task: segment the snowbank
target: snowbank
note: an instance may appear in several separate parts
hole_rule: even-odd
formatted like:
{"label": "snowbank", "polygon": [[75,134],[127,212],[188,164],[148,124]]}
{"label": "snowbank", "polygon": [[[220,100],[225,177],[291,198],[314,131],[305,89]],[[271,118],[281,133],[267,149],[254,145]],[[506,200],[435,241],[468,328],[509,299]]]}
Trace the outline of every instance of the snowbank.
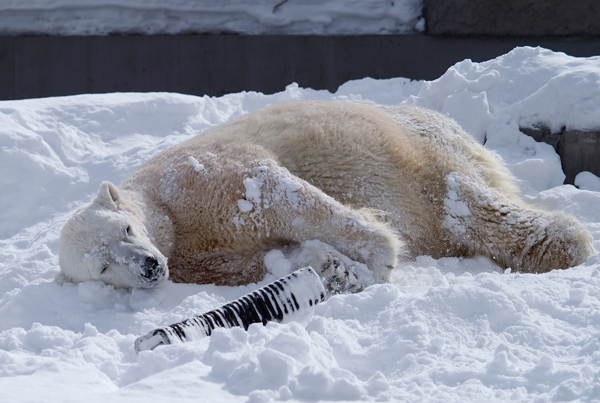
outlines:
{"label": "snowbank", "polygon": [[412,33],[424,30],[424,20],[422,16],[423,0],[398,0],[394,1],[380,0],[322,0],[300,1],[278,0],[221,0],[217,1],[197,0],[41,0],[26,1],[14,0],[0,0],[0,34],[9,35],[32,34],[70,35],[151,34],[212,33],[265,34],[343,35],[354,34],[401,34]]}
{"label": "snowbank", "polygon": [[600,126],[600,92],[600,58],[579,59],[537,48],[520,48],[486,63],[460,62],[436,81],[416,82],[404,79],[352,81],[342,86],[336,94],[299,88],[293,84],[279,94],[239,93],[216,98],[163,94],[111,94],[0,102],[0,390],[7,401],[172,401],[248,402],[287,401],[401,401],[414,402],[515,401],[532,402],[600,400],[600,254],[575,268],[538,275],[501,272],[486,258],[436,260],[426,256],[396,269],[393,284],[373,286],[361,294],[335,296],[319,306],[307,323],[254,325],[246,333],[239,329],[219,330],[206,339],[135,354],[132,342],[142,333],[218,307],[274,279],[238,288],[166,283],[161,289],[124,291],[96,282],[59,285],[52,280],[58,269],[58,238],[61,225],[73,209],[91,199],[102,179],[119,183],[142,161],[166,147],[191,137],[194,133],[271,103],[295,99],[363,98],[385,103],[410,102],[446,112],[504,159],[519,178],[528,200],[553,208],[567,210],[589,225],[600,250],[600,193],[595,190],[600,179],[587,172],[578,178],[582,189],[561,185],[564,176],[555,150],[520,133],[519,126],[534,125],[596,129]]}

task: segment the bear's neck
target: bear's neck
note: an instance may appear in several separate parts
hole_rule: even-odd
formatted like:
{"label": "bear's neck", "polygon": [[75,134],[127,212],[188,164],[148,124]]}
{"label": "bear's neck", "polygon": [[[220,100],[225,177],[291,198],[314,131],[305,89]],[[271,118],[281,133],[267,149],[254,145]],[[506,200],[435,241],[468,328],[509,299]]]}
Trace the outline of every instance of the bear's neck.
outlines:
{"label": "bear's neck", "polygon": [[168,213],[165,209],[160,207],[152,200],[148,197],[144,197],[140,193],[133,191],[121,189],[122,198],[128,201],[124,208],[131,211],[135,215],[140,217],[146,228],[151,241],[165,257],[169,258],[175,246],[175,236],[174,225]]}

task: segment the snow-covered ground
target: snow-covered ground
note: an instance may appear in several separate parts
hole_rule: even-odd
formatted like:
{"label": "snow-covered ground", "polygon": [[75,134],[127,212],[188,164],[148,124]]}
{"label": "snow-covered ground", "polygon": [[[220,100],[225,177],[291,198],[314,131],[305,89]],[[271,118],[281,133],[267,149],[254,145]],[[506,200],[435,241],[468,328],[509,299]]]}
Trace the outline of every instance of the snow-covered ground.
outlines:
{"label": "snow-covered ground", "polygon": [[567,210],[588,224],[600,251],[600,179],[587,172],[576,179],[581,188],[560,185],[564,178],[558,157],[551,146],[538,143],[519,132],[519,127],[541,123],[552,128],[600,128],[600,57],[580,59],[538,48],[520,48],[485,63],[459,62],[434,82],[414,82],[401,78],[386,80],[365,79],[346,83],[336,94],[299,88],[293,84],[279,94],[241,93],[215,98],[165,94],[111,94],[0,102],[0,401],[103,402],[189,401],[224,402],[309,401],[503,402],[600,401],[600,254],[578,267],[539,275],[501,272],[484,258],[435,260],[425,256],[396,268],[393,284],[373,286],[360,294],[334,296],[318,307],[307,323],[253,325],[247,333],[240,329],[218,330],[209,338],[135,354],[133,340],[151,330],[215,308],[266,283],[235,287],[168,283],[160,289],[124,291],[96,282],[60,285],[52,281],[58,270],[58,236],[62,224],[73,209],[90,200],[102,179],[118,183],[143,161],[164,148],[190,138],[195,133],[267,104],[296,99],[364,98],[384,103],[410,102],[448,113],[482,142],[500,155],[519,178],[527,200],[550,207]]}
{"label": "snow-covered ground", "polygon": [[425,23],[422,14],[425,0],[205,0],[0,0],[0,34],[18,35],[24,34],[78,35],[135,34],[221,33],[256,34],[305,34],[328,35],[369,34],[403,34],[423,31]]}

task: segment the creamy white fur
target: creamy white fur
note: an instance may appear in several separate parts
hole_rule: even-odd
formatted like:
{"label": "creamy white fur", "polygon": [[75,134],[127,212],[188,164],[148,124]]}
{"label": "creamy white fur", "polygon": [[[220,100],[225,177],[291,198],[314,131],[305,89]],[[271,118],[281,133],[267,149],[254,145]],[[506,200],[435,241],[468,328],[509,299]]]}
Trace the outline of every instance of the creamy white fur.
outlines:
{"label": "creamy white fur", "polygon": [[[521,202],[512,175],[497,157],[473,140],[453,120],[429,110],[406,105],[387,107],[368,103],[303,101],[270,106],[205,131],[189,141],[168,149],[143,164],[115,190],[120,201],[114,208],[101,212],[96,201],[76,213],[66,224],[61,240],[61,269],[65,276],[77,282],[94,277],[82,259],[98,239],[93,232],[105,230],[104,220],[85,218],[102,213],[123,225],[121,217],[133,217],[150,249],[155,248],[167,259],[173,281],[235,285],[261,280],[265,273],[263,257],[272,248],[292,248],[314,238],[352,259],[367,265],[377,282],[385,282],[398,256],[408,258],[425,254],[433,257],[483,255],[493,258],[502,266],[516,270],[540,272],[582,264],[592,251],[590,234],[579,222],[566,214],[540,210]],[[297,265],[309,263],[318,271],[326,255],[298,253],[305,258]],[[75,222],[85,220],[87,231]],[[117,264],[115,271],[128,269]]]}

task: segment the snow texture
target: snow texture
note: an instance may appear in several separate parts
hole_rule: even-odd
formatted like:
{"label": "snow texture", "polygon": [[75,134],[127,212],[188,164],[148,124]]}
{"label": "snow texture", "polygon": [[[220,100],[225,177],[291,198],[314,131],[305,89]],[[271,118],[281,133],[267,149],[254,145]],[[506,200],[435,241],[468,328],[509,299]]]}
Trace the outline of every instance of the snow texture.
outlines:
{"label": "snow texture", "polygon": [[[238,287],[166,283],[158,289],[120,290],[92,280],[76,285],[52,281],[58,270],[58,240],[60,228],[72,211],[93,197],[103,179],[119,183],[141,163],[164,148],[190,138],[195,133],[267,104],[296,99],[365,98],[387,104],[410,102],[445,111],[506,161],[518,178],[528,201],[551,208],[566,210],[588,225],[600,250],[600,194],[595,187],[599,179],[585,174],[578,177],[579,188],[564,184],[559,158],[552,148],[520,133],[519,126],[541,124],[553,128],[599,129],[600,123],[600,57],[576,58],[539,48],[519,48],[486,63],[459,62],[438,79],[428,82],[365,79],[346,83],[335,94],[299,88],[295,83],[279,94],[241,93],[215,98],[165,94],[110,94],[0,102],[0,400],[14,402],[127,402],[166,401],[255,402],[284,401],[523,402],[600,401],[600,255],[594,255],[579,267],[542,274],[501,273],[491,260],[479,257],[469,259],[418,257],[415,261],[400,263],[389,285],[374,285],[359,294],[334,296],[319,305],[306,323],[253,325],[248,328],[216,329],[209,338],[135,353],[133,343],[140,335],[216,308],[271,282],[290,267],[280,250],[266,256],[270,273],[261,283]],[[257,186],[239,197],[255,206],[253,195],[262,198],[263,189]],[[449,203],[448,210],[460,220],[467,211]]]}
{"label": "snow texture", "polygon": [[579,189],[600,192],[600,178],[588,171],[583,171],[578,174],[575,179],[575,184]]}
{"label": "snow texture", "polygon": [[0,0],[0,34],[6,35],[37,34],[62,35],[157,34],[215,33],[316,35],[406,34],[423,31],[425,26],[423,14],[424,0],[351,0],[302,0],[139,0]]}
{"label": "snow texture", "polygon": [[200,172],[204,170],[205,170],[205,168],[203,164],[199,163],[194,157],[190,156],[188,159],[188,161],[193,167],[196,172]]}
{"label": "snow texture", "polygon": [[466,227],[460,219],[462,217],[469,217],[471,214],[468,204],[459,197],[460,187],[462,180],[460,173],[452,172],[446,176],[446,182],[448,191],[446,196],[444,199],[444,204],[446,215],[443,226],[451,231],[454,235],[459,236],[463,235],[466,231]]}

